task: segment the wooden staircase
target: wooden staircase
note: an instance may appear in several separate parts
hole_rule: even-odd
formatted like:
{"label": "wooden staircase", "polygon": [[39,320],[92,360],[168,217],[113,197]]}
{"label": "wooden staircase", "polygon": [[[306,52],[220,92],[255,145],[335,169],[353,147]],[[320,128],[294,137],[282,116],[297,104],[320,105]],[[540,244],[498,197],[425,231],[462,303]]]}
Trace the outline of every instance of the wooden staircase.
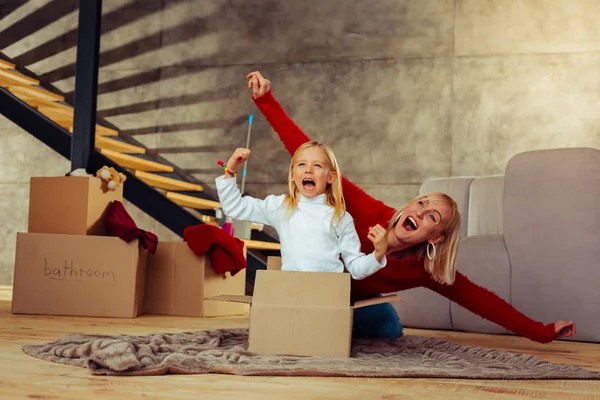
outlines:
{"label": "wooden staircase", "polygon": [[[154,160],[146,154],[147,150],[145,147],[134,145],[119,137],[119,131],[101,124],[96,125],[95,147],[100,153],[120,166],[126,169],[136,177],[157,190],[173,202],[186,209],[191,209],[200,214],[203,222],[216,225],[216,219],[209,215],[202,215],[202,211],[213,211],[221,206],[219,202],[180,192],[200,194],[204,190],[201,185],[183,180],[162,175],[174,172],[174,167]],[[65,102],[64,97],[41,87],[39,80],[30,77],[19,72],[13,63],[0,59],[0,87],[8,91],[44,116],[69,132],[73,133],[74,108]],[[280,243],[246,240],[248,249],[265,250],[280,250]]]}

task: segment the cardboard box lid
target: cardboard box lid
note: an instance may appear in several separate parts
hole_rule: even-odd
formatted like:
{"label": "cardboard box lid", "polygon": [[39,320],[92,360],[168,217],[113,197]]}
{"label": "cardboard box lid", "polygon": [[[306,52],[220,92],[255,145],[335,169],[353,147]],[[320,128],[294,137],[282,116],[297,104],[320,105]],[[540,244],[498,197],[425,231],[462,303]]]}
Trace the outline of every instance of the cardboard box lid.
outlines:
{"label": "cardboard box lid", "polygon": [[355,302],[352,308],[356,309],[389,302],[397,301],[401,301],[403,299],[398,295],[384,295],[386,296],[376,297],[372,298],[358,301]]}

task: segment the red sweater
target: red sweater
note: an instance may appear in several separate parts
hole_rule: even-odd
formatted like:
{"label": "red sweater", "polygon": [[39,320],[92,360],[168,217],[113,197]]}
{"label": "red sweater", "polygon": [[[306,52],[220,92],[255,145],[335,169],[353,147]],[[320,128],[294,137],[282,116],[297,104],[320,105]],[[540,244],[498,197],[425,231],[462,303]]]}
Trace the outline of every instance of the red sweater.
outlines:
{"label": "red sweater", "polygon": [[[433,280],[424,268],[423,261],[414,257],[406,259],[393,259],[388,257],[387,266],[363,280],[352,280],[352,299],[363,299],[382,293],[389,293],[419,287],[426,287],[444,296],[468,310],[507,329],[537,342],[546,343],[555,339],[554,323],[545,325],[529,318],[492,292],[474,283],[457,271],[455,282],[451,285],[440,284]],[[372,243],[367,237],[369,227],[377,223],[385,228],[395,209],[374,198],[343,176],[343,191],[348,212],[352,215],[361,243],[361,250],[368,254],[374,250]],[[299,146],[310,139],[292,120],[274,97],[271,91],[254,101],[278,135],[291,156]]]}

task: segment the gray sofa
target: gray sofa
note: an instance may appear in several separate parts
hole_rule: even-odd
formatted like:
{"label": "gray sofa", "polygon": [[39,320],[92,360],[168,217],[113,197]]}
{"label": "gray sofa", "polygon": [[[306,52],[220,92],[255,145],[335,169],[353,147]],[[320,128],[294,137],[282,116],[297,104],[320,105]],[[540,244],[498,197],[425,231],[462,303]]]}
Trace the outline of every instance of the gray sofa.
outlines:
{"label": "gray sofa", "polygon": [[[591,148],[567,148],[525,152],[510,158],[503,176],[462,177],[432,179],[422,183],[421,193],[440,191],[448,193],[457,200],[463,217],[462,237],[457,260],[457,269],[474,281],[496,293],[529,317],[547,323],[562,319],[576,321],[578,334],[568,340],[600,342],[600,150]],[[404,301],[394,304],[404,325],[408,327],[505,334],[511,333],[493,323],[487,321],[427,289],[420,288],[400,292]]]}

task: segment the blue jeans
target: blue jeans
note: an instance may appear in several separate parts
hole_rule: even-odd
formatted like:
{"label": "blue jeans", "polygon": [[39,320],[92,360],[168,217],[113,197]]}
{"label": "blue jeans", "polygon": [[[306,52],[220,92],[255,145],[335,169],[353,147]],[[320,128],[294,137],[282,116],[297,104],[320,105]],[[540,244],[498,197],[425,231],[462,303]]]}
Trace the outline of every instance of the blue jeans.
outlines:
{"label": "blue jeans", "polygon": [[392,305],[388,303],[384,303],[353,310],[354,314],[353,329],[352,333],[354,338],[384,338],[395,339],[402,336],[403,327],[400,322],[398,314]]}

